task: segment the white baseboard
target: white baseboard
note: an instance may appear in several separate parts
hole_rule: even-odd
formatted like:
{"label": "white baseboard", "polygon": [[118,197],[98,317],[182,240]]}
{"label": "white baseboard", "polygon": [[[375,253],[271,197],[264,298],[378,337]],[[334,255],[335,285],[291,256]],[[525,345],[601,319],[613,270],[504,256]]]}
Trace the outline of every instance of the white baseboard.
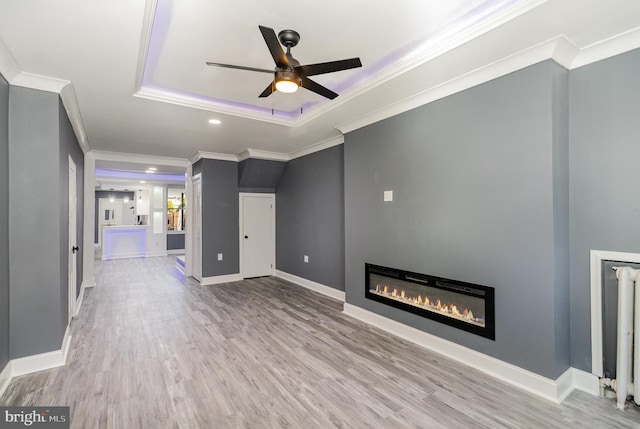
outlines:
{"label": "white baseboard", "polygon": [[91,288],[96,286],[95,277],[91,277],[91,278],[87,280],[83,280],[81,287],[81,288],[85,289],[87,288]]}
{"label": "white baseboard", "polygon": [[73,319],[74,318],[78,316],[81,306],[83,302],[86,285],[86,283],[82,282],[79,294],[74,305]]}
{"label": "white baseboard", "polygon": [[345,292],[295,275],[278,270],[274,271],[276,276],[296,284],[342,302],[345,302]]}
{"label": "white baseboard", "polygon": [[69,327],[67,327],[60,350],[53,351],[21,358],[11,360],[11,378],[45,370],[65,365],[70,346],[71,336]]}
{"label": "white baseboard", "polygon": [[572,375],[572,381],[573,389],[577,389],[590,394],[594,396],[600,396],[600,381],[598,376],[594,374],[574,368],[570,368]]}
{"label": "white baseboard", "polygon": [[557,379],[553,380],[460,345],[403,324],[351,304],[345,303],[343,313],[425,348],[450,358],[533,394],[556,403],[560,403],[575,389],[582,390],[597,396],[598,379],[595,375],[584,372],[571,367]]}
{"label": "white baseboard", "polygon": [[166,253],[168,255],[176,255],[183,254],[185,253],[185,249],[170,249],[172,250],[167,250]]}
{"label": "white baseboard", "polygon": [[244,279],[241,274],[238,273],[236,274],[225,275],[219,276],[203,277],[199,284],[203,285],[213,285],[218,284],[239,281]]}
{"label": "white baseboard", "polygon": [[142,256],[147,257],[152,257],[167,256],[167,252],[166,250],[163,250],[159,251],[154,251],[148,252],[144,255]]}
{"label": "white baseboard", "polygon": [[60,350],[53,351],[21,358],[13,359],[7,364],[0,374],[0,398],[4,394],[12,379],[19,376],[63,366],[66,364],[71,342],[70,328],[67,327]]}
{"label": "white baseboard", "polygon": [[12,379],[11,373],[12,369],[12,365],[10,360],[4,368],[0,374],[0,398],[1,398],[8,387]]}

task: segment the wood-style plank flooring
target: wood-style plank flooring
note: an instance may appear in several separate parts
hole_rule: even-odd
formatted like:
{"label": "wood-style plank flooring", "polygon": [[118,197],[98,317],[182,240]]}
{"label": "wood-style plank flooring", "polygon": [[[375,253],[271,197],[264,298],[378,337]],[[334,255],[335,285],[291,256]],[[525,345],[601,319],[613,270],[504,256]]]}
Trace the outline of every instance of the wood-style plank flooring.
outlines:
{"label": "wood-style plank flooring", "polygon": [[67,366],[15,378],[0,401],[4,405],[70,405],[72,428],[405,428],[640,428],[640,409],[634,405],[624,412],[616,410],[612,399],[598,398],[576,391],[561,405],[551,403],[341,314],[341,303],[277,278],[263,278],[205,287],[175,270],[175,258],[153,258],[96,262],[97,287],[87,291],[79,316],[72,324],[73,339]]}

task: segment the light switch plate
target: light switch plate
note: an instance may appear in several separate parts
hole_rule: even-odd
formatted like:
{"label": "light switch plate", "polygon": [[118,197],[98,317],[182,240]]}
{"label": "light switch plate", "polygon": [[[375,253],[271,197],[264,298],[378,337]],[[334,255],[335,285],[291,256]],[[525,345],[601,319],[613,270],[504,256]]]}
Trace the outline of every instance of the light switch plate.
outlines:
{"label": "light switch plate", "polygon": [[309,257],[308,255],[304,255],[304,262],[307,263],[309,262]]}
{"label": "light switch plate", "polygon": [[218,253],[217,259],[219,260],[217,261],[222,261],[223,259],[223,255],[222,253]]}
{"label": "light switch plate", "polygon": [[384,191],[384,193],[383,198],[385,202],[393,201],[393,191],[391,190],[386,190],[388,191]]}

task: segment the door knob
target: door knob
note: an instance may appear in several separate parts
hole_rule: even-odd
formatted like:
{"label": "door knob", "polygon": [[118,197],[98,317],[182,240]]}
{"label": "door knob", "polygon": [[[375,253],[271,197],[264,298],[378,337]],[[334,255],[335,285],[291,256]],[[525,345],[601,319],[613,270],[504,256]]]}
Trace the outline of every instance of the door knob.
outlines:
{"label": "door knob", "polygon": [[243,237],[246,239],[248,239],[248,236],[246,235]]}
{"label": "door knob", "polygon": [[74,253],[76,253],[77,250],[78,252],[79,248],[78,246],[73,246],[72,249],[72,253],[76,254]]}

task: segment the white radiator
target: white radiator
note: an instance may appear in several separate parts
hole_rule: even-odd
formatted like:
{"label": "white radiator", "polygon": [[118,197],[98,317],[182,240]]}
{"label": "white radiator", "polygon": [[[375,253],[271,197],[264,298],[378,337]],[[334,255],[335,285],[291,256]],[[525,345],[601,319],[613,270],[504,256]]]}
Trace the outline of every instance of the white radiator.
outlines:
{"label": "white radiator", "polygon": [[640,271],[629,267],[616,267],[616,276],[618,280],[618,305],[617,350],[616,379],[612,386],[616,390],[617,402],[617,408],[624,411],[627,395],[633,395],[635,403],[640,405],[640,288],[636,290],[640,283]]}

